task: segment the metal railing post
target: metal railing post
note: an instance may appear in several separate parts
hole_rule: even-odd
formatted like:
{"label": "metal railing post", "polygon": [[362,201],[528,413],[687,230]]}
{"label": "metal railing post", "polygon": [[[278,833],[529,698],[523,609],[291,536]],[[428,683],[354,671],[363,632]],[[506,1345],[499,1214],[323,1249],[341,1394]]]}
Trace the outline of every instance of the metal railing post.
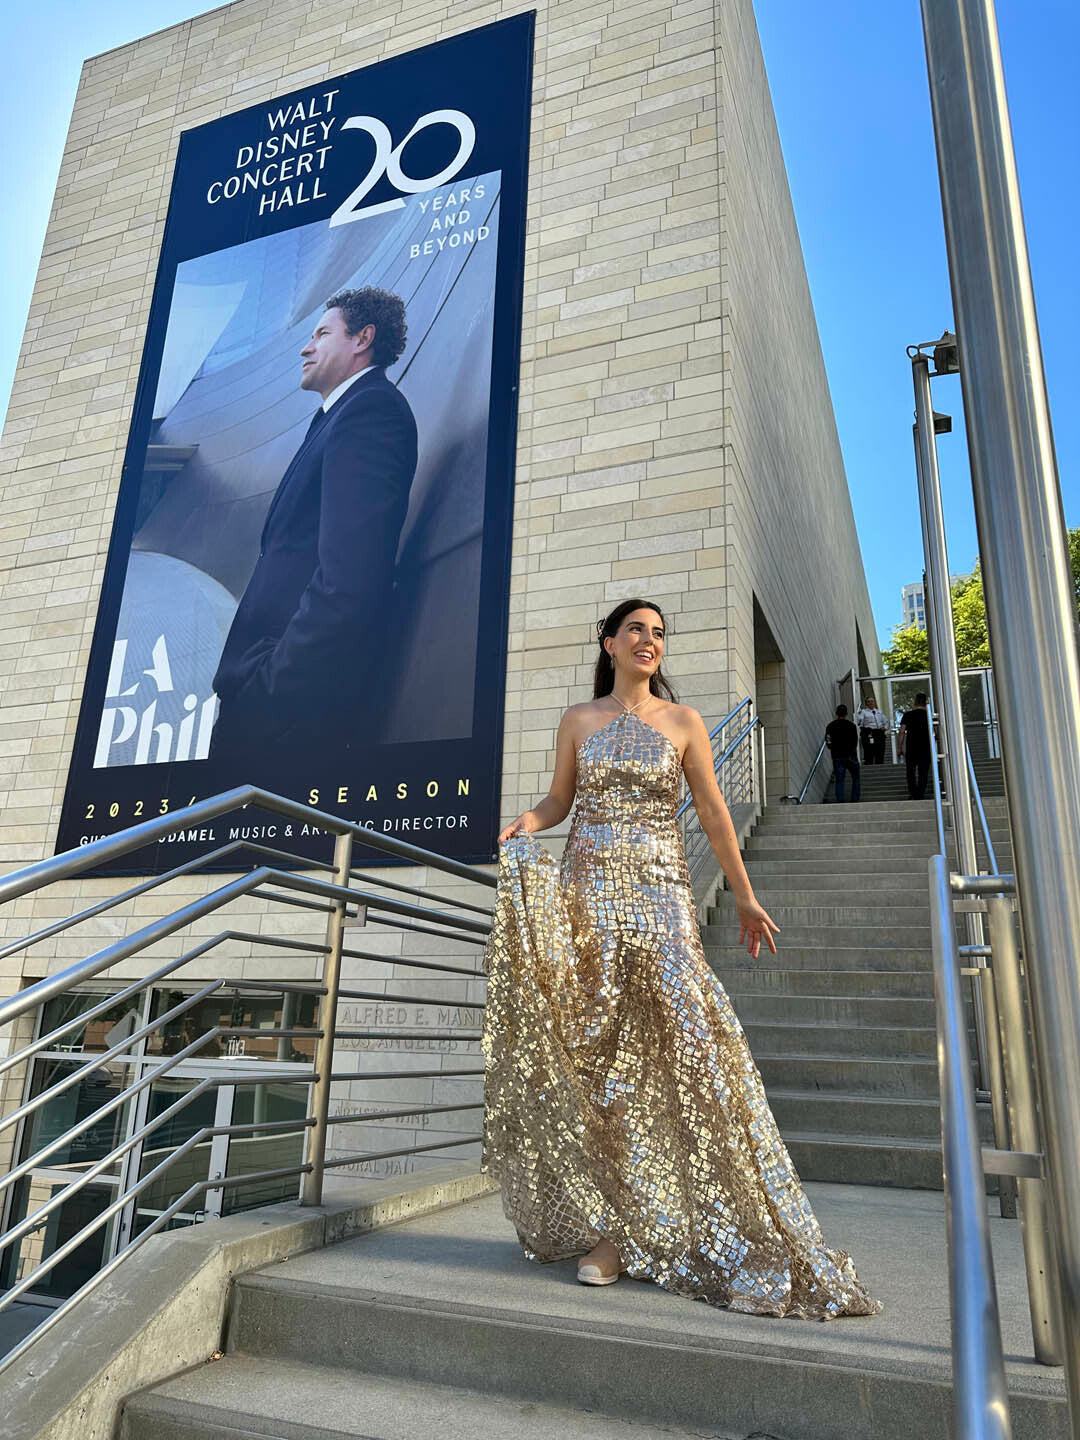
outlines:
{"label": "metal railing post", "polygon": [[[965,875],[978,872],[974,832],[966,770],[962,707],[952,610],[947,547],[933,423],[928,358],[920,352],[911,358],[916,410],[916,442],[919,458],[918,473],[926,552],[928,622],[932,615],[937,687],[936,705],[945,733],[945,758],[959,868]],[[981,943],[982,937],[973,932],[981,928],[969,923],[972,944]]]}
{"label": "metal railing post", "polygon": [[[1080,711],[1080,668],[1075,607],[1031,276],[994,9],[988,0],[922,0],[922,12],[985,595],[1035,1039],[1055,1246],[1062,1277],[1063,1343],[1073,1434],[1080,1434],[1080,1141]],[[1053,724],[1046,723],[1045,705],[1053,705]]]}
{"label": "metal railing post", "polygon": [[765,728],[759,718],[756,730],[751,736],[751,743],[756,745],[759,781],[759,792],[757,798],[763,815],[767,804],[767,784],[766,761]]}
{"label": "metal railing post", "polygon": [[[976,964],[977,973],[973,978],[980,991],[985,1025],[984,1035],[986,1066],[991,1106],[993,1136],[995,1148],[1003,1151],[1016,1148],[1011,1139],[1000,1026],[996,1021],[998,1006],[994,971],[984,958]],[[1003,1174],[998,1177],[999,1214],[1004,1218],[1013,1219],[1017,1218],[1017,1183],[1015,1177]]]}
{"label": "metal railing post", "polygon": [[[1001,895],[987,898],[988,923],[1002,1051],[1007,1081],[1006,1090],[1013,1147],[1021,1152],[1038,1153],[1043,1147],[1037,1116],[1032,1061],[1028,1041],[1022,978],[1012,908],[1008,899]],[[1042,1365],[1062,1364],[1061,1304],[1060,1289],[1051,1246],[1047,1210],[1048,1197],[1043,1180],[1019,1178],[1017,1184],[1035,1357]]]}
{"label": "metal railing post", "polygon": [[[338,999],[346,908],[344,896],[332,901],[326,932],[326,952],[322,977],[325,993],[320,1008],[322,1037],[318,1044],[315,1061],[316,1081],[313,1087],[312,1110],[315,1122],[308,1141],[307,1158],[312,1168],[303,1178],[300,1203],[308,1207],[322,1204],[328,1129],[329,1104],[334,1055]],[[334,851],[334,884],[349,886],[352,851],[352,835],[347,833],[337,836]]]}
{"label": "metal railing post", "polygon": [[962,999],[947,859],[939,854],[928,861],[939,1067],[941,1076],[941,1119],[948,1250],[956,1436],[971,1440],[1011,1440],[1011,1427],[985,1198],[985,1185],[968,1057],[967,1028]]}

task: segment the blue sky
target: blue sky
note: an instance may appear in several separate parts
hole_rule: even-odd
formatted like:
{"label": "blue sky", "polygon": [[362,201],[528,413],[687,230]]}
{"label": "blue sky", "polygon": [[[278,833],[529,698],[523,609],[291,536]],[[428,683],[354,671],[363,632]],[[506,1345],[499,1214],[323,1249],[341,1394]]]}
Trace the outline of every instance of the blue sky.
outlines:
{"label": "blue sky", "polygon": [[[922,561],[910,433],[912,402],[907,344],[936,337],[952,320],[918,0],[756,1],[757,14],[879,632],[885,640],[899,617],[899,588],[921,575]],[[1080,288],[1076,276],[1080,199],[1077,175],[1080,110],[1074,67],[1080,50],[1080,9],[1073,0],[999,0],[998,14],[1067,521],[1080,526]],[[5,257],[5,283],[0,292],[0,403],[6,406],[82,59],[216,7],[183,0],[44,0],[8,11],[0,70],[0,123],[12,142],[5,148],[6,202],[0,213],[0,251]],[[955,429],[940,445],[951,569],[967,571],[977,551],[958,380],[935,384],[935,406],[954,415]]]}

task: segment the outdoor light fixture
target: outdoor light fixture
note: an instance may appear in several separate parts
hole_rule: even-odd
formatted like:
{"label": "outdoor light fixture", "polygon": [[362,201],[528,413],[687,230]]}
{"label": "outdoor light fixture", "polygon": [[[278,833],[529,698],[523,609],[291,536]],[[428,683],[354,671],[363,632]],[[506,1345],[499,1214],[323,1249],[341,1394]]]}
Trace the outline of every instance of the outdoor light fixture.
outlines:
{"label": "outdoor light fixture", "polygon": [[933,427],[935,435],[938,435],[951,433],[952,427],[952,416],[939,412],[933,411]]}
{"label": "outdoor light fixture", "polygon": [[952,332],[945,330],[939,340],[934,344],[933,353],[934,375],[950,374],[959,372],[958,346],[956,336]]}

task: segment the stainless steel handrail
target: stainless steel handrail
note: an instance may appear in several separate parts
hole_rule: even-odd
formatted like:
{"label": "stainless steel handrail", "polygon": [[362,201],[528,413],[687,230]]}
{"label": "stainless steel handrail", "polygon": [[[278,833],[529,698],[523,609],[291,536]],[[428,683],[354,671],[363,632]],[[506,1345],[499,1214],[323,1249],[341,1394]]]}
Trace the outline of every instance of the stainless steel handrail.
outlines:
{"label": "stainless steel handrail", "polygon": [[944,826],[944,809],[942,797],[938,749],[935,726],[935,715],[932,702],[928,697],[926,707],[930,749],[930,774],[935,811],[935,819],[938,842],[938,853],[944,856],[946,852],[946,846]]}
{"label": "stainless steel handrail", "polygon": [[1010,1440],[1011,1424],[985,1198],[985,1183],[975,1105],[972,1063],[968,1047],[967,1018],[960,988],[960,968],[949,881],[940,775],[932,702],[926,702],[930,745],[930,773],[939,848],[928,864],[937,1035],[944,1187],[949,1270],[954,1398],[957,1434],[968,1440]]}
{"label": "stainless steel handrail", "polygon": [[995,849],[993,845],[970,746],[965,743],[965,747],[970,788],[985,846],[990,874],[999,875],[999,869]]}
{"label": "stainless steel handrail", "polygon": [[[216,1025],[151,1066],[139,1052],[145,1040],[213,995],[245,982],[215,978],[101,1052],[80,1055],[77,1065],[0,1120],[0,1132],[25,1122],[92,1070],[138,1063],[137,1078],[58,1136],[51,1137],[0,1178],[1,1194],[110,1115],[117,1114],[184,1061],[197,1057],[216,1037],[251,1034],[270,1039],[302,1034],[320,1046],[314,1067],[296,1075],[274,1073],[274,1083],[302,1084],[312,1092],[307,1114],[295,1119],[202,1127],[15,1283],[0,1300],[2,1311],[198,1146],[215,1137],[242,1137],[291,1132],[310,1134],[303,1164],[211,1178],[188,1190],[49,1317],[50,1325],[194,1196],[289,1176],[304,1177],[303,1203],[320,1204],[324,1170],[355,1160],[326,1159],[327,1138],[331,1124],[375,1122],[387,1111],[333,1116],[328,1113],[335,1035],[385,1034],[336,1029],[337,1000],[375,992],[339,989],[341,957],[351,955],[482,979],[477,969],[346,948],[343,923],[390,925],[472,944],[483,944],[490,932],[490,908],[368,875],[351,864],[354,842],[492,888],[495,876],[254,787],[241,787],[165,817],[158,817],[67,854],[51,857],[0,879],[0,903],[76,877],[179,831],[250,804],[336,835],[331,880],[307,874],[308,858],[258,844],[231,844],[83,908],[2,947],[11,956],[242,848],[268,861],[159,917],[0,1003],[0,1024],[11,1023],[48,1001],[81,988],[113,967],[244,895],[255,895],[274,903],[299,903],[327,914],[325,943],[228,928],[190,948],[0,1059],[0,1075],[20,1065],[28,1075],[32,1058],[230,939],[323,956],[322,982],[299,986],[288,980],[251,984],[320,996],[319,1027]],[[153,1132],[212,1087],[270,1083],[262,1066],[255,1074],[230,1071],[204,1079],[153,1120],[139,1126],[0,1237],[0,1251],[7,1250],[47,1224],[56,1210],[135,1151]],[[409,1108],[410,1115],[476,1110],[480,1105],[465,1099],[461,1104]],[[478,1133],[409,1149],[444,1150],[480,1140]],[[6,1367],[42,1332],[40,1326],[0,1361]],[[475,1033],[454,1030],[454,1037],[475,1041]]]}
{"label": "stainless steel handrail", "polygon": [[[939,851],[929,862],[929,875],[949,1268],[956,1433],[975,1440],[1010,1440],[1011,1424],[986,1205],[986,1173],[1012,1178],[1019,1187],[1021,1221],[1035,1357],[1042,1364],[1061,1364],[1062,1350],[1061,1300],[1049,1238],[1033,1068],[1024,1013],[1023,984],[1010,897],[1015,891],[1014,876],[1000,874],[969,749],[967,756],[968,777],[993,874],[968,877],[949,873],[933,711],[928,704],[932,783]],[[995,1115],[995,1149],[980,1148],[967,1022],[960,981],[965,973],[978,984],[974,999],[985,998],[991,1054],[990,1072]],[[991,944],[964,948],[993,958],[993,969],[983,963],[962,969],[953,910],[953,896],[986,896]],[[1006,1105],[1012,1146],[1001,1144],[999,1118]]]}
{"label": "stainless steel handrail", "polygon": [[984,1170],[999,1174],[1001,1185],[1016,1183],[1027,1279],[1030,1317],[1036,1361],[1046,1365],[1061,1365],[1063,1356],[1063,1325],[1060,1288],[1050,1240],[1050,1223],[1042,1170],[1042,1144],[1037,1105],[1034,1064],[1028,1032],[1026,994],[1018,944],[1013,900],[1017,892],[1015,875],[1000,873],[970,749],[966,746],[969,783],[986,850],[989,874],[949,876],[953,895],[985,898],[989,933],[988,957],[993,963],[976,971],[973,978],[984,984],[992,1034],[1000,1031],[999,1064],[995,1066],[995,1109],[1007,1111],[1006,1133],[1011,1144],[983,1154]]}
{"label": "stainless steel handrail", "polygon": [[[253,786],[240,786],[165,816],[154,817],[128,829],[40,861],[0,878],[0,904],[59,880],[73,878],[165,838],[180,830],[198,827],[231,811],[255,806],[338,835],[350,834],[359,842],[374,849],[472,881],[495,887],[495,877],[452,859]],[[293,859],[305,865],[311,862],[298,856]]]}
{"label": "stainless steel handrail", "polygon": [[930,858],[929,875],[940,1086],[941,1120],[952,1331],[952,1351],[957,1435],[970,1440],[1006,1440],[1012,1433],[985,1198],[985,1187],[974,1098],[965,1009],[960,991],[959,966],[946,859],[943,853]]}
{"label": "stainless steel handrail", "polygon": [[[737,752],[741,744],[761,723],[759,717],[754,717],[728,746],[715,762],[716,773],[719,780],[724,766]],[[680,819],[689,811],[693,804],[693,795],[687,795],[676,810],[676,818]]]}
{"label": "stainless steel handrail", "polygon": [[[763,747],[759,743],[763,730],[760,717],[753,715],[751,698],[746,696],[711,733],[710,740],[713,744],[715,774],[728,806],[758,800],[763,810],[765,805]],[[711,844],[693,808],[693,797],[689,792],[676,810],[676,819],[683,824],[684,845],[689,873],[692,881],[696,880],[711,853]],[[744,712],[751,717],[726,744],[722,744],[722,735],[732,724],[741,722]],[[722,749],[715,743],[720,737]]]}
{"label": "stainless steel handrail", "polygon": [[[243,877],[230,882],[57,973],[27,987],[0,1004],[0,1026],[7,1023],[136,954],[181,929],[267,883],[296,888],[330,898],[351,901],[381,915],[420,917],[474,932],[467,940],[487,935],[491,925],[461,916],[445,916],[440,912],[356,890],[349,887],[259,866]],[[480,871],[475,878],[483,882],[494,879]],[[429,933],[445,934],[441,929]]]}
{"label": "stainless steel handrail", "polygon": [[804,801],[816,772],[827,749],[827,743],[823,738],[816,756],[808,772],[802,787],[798,795],[789,795],[782,797],[782,801],[801,805]]}

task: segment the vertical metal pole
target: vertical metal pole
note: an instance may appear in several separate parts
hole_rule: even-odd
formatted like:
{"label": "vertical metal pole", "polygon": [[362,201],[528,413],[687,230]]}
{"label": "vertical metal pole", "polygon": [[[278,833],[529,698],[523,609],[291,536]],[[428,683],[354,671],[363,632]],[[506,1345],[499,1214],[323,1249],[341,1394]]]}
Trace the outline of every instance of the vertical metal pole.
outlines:
{"label": "vertical metal pole", "polygon": [[[915,432],[926,565],[928,625],[932,624],[936,705],[944,731],[945,766],[954,840],[960,872],[968,876],[978,873],[978,863],[965,757],[961,698],[951,603],[948,558],[933,420],[928,359],[920,353],[912,357],[916,417]],[[973,987],[979,1081],[981,1088],[992,1091],[988,1046],[990,1042],[982,986]],[[980,916],[965,915],[968,943],[978,947],[984,942]]]}
{"label": "vertical metal pole", "polygon": [[[1080,973],[1080,676],[1076,621],[1061,499],[995,17],[990,0],[921,0],[984,585],[1033,1020],[1057,1256],[1061,1265],[1064,1355],[1074,1436],[1080,1433]],[[1045,706],[1053,705],[1053,724],[1046,724]]]}
{"label": "vertical metal pole", "polygon": [[763,724],[759,721],[757,731],[757,764],[759,779],[759,793],[758,798],[762,814],[764,814],[767,802],[765,732]]}
{"label": "vertical metal pole", "polygon": [[986,754],[994,760],[994,738],[991,733],[991,707],[989,707],[989,683],[985,668],[979,672],[979,682],[982,686],[982,713],[985,717],[984,724],[986,735]]}
{"label": "vertical metal pole", "polygon": [[[217,1134],[212,1137],[210,1146],[207,1179],[223,1179],[228,1172],[230,1137],[226,1134]],[[218,1088],[215,1101],[214,1126],[219,1129],[233,1124],[236,1086],[222,1086]],[[206,1191],[201,1208],[208,1217],[220,1218],[224,1210],[224,1191],[221,1187]]]}
{"label": "vertical metal pole", "polygon": [[[296,1013],[298,996],[295,991],[283,992],[280,1025],[281,1030],[287,1030],[295,1028]],[[278,1038],[276,1053],[277,1060],[285,1062],[290,1060],[293,1044],[293,1036],[283,1035]]]}
{"label": "vertical metal pole", "polygon": [[[1038,1125],[1031,1055],[1029,1049],[1020,964],[1011,904],[1004,896],[988,897],[988,922],[996,988],[1002,1050],[1006,1072],[1010,1125],[1015,1150],[1038,1154],[1043,1148]],[[1062,1363],[1060,1288],[1051,1250],[1044,1180],[1022,1179],[1017,1181],[1035,1358],[1041,1364],[1058,1365]]]}
{"label": "vertical metal pole", "polygon": [[[322,1203],[324,1171],[328,1132],[329,1103],[334,1056],[336,1023],[346,903],[343,898],[333,901],[328,921],[322,983],[326,991],[319,1009],[321,1037],[317,1045],[315,1063],[318,1078],[313,1088],[312,1108],[315,1124],[310,1130],[307,1154],[313,1169],[303,1176],[300,1204],[317,1206]],[[349,886],[352,850],[352,835],[347,833],[337,838],[334,851],[334,883]]]}
{"label": "vertical metal pole", "polygon": [[946,769],[960,869],[965,874],[976,874],[976,853],[964,755],[963,722],[949,580],[948,558],[933,421],[928,359],[919,353],[912,360],[916,415],[916,443],[919,453],[920,507],[924,517],[924,537],[927,578],[931,590],[926,602],[928,622],[933,615],[937,710],[945,731]]}
{"label": "vertical metal pole", "polygon": [[[927,509],[924,498],[927,481],[924,472],[924,458],[918,423],[913,423],[912,432],[915,456],[921,529],[924,558],[923,586],[928,650],[928,663],[931,674],[935,673],[937,666],[935,643],[936,638],[935,629],[937,614],[933,597],[929,563],[930,544]],[[932,697],[936,710],[940,704],[935,693]]]}
{"label": "vertical metal pole", "polygon": [[[1007,1097],[994,973],[986,962],[982,961],[977,975],[973,977],[981,992],[983,1015],[988,1017],[985,1030],[986,1068],[989,1081],[994,1142],[995,1148],[1005,1151],[1013,1148],[1010,1137]],[[1004,1218],[1013,1219],[1017,1218],[1017,1186],[1015,1177],[1001,1174],[998,1178],[999,1213]]]}
{"label": "vertical metal pole", "polygon": [[1001,759],[1000,737],[998,723],[998,709],[992,668],[987,671],[988,693],[990,708],[992,747],[991,752],[994,758]]}
{"label": "vertical metal pole", "polygon": [[1011,1427],[985,1198],[985,1188],[970,1071],[966,1021],[959,982],[959,965],[946,857],[939,855],[928,861],[939,1067],[941,1078],[941,1114],[948,1253],[956,1436],[971,1440],[1010,1440]]}

